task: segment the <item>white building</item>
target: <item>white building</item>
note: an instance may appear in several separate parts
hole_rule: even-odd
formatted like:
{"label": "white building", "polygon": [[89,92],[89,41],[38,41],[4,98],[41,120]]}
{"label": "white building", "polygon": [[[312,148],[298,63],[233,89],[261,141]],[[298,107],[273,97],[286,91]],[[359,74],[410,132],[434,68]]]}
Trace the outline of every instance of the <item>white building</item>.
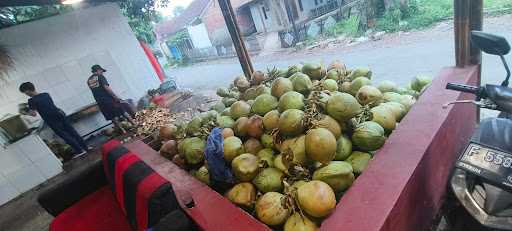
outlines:
{"label": "white building", "polygon": [[[69,114],[73,113],[95,102],[86,82],[91,73],[91,65],[99,64],[109,71],[105,74],[115,92],[123,98],[140,99],[148,89],[158,87],[160,82],[148,59],[121,12],[117,4],[111,3],[94,7],[76,10],[69,13],[42,19],[10,27],[0,30],[0,44],[6,48],[14,60],[14,68],[8,71],[9,80],[0,83],[0,118],[7,114],[18,114],[18,104],[27,102],[27,97],[17,90],[22,82],[33,82],[39,92],[48,92],[54,100],[56,105]],[[49,148],[41,148],[42,142],[38,136],[31,135],[5,147],[0,152],[0,205],[60,172],[61,168],[57,158],[48,154]],[[99,113],[75,125],[79,133],[85,134],[107,123]]]}

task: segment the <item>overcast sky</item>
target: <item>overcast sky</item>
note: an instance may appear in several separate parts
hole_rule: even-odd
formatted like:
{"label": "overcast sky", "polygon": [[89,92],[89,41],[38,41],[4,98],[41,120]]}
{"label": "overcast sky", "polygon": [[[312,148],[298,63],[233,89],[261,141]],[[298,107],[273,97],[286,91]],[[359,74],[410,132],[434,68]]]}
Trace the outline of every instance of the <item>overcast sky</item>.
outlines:
{"label": "overcast sky", "polygon": [[166,8],[162,8],[158,9],[164,16],[172,16],[173,10],[174,8],[178,6],[182,6],[186,8],[193,0],[169,0],[169,3],[168,3]]}

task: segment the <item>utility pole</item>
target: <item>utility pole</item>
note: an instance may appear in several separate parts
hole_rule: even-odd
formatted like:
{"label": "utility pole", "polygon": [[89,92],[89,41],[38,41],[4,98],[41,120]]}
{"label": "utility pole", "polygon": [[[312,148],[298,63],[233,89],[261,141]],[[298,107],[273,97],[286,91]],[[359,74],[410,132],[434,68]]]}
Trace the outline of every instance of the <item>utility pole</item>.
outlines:
{"label": "utility pole", "polygon": [[242,37],[240,30],[238,26],[235,14],[231,5],[230,0],[218,0],[224,19],[232,40],[240,63],[244,73],[247,78],[250,79],[254,70],[248,53],[244,43]]}

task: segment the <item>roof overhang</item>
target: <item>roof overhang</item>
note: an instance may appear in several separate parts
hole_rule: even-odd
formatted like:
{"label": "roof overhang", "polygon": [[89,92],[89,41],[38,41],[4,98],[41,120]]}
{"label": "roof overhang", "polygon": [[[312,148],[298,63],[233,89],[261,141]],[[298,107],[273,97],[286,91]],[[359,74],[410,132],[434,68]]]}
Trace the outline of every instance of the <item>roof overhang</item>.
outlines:
{"label": "roof overhang", "polygon": [[[0,0],[0,7],[4,7],[25,6],[29,6],[48,5],[53,5],[62,4],[60,3],[64,0]],[[115,2],[117,1],[115,0],[85,0],[82,2],[94,3]]]}

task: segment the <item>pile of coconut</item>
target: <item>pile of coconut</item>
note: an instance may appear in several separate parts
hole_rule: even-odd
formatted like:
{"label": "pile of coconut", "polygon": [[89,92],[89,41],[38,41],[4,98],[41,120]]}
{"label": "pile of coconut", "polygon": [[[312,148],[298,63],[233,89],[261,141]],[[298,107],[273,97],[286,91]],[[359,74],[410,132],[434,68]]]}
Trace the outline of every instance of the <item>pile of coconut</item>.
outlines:
{"label": "pile of coconut", "polygon": [[160,139],[165,142],[159,152],[206,184],[211,183],[204,152],[207,138],[213,128],[222,127],[224,160],[230,167],[237,181],[225,191],[221,191],[230,201],[252,214],[262,222],[272,228],[288,230],[315,230],[332,211],[343,194],[366,168],[378,149],[382,147],[390,133],[396,128],[426,87],[430,84],[431,79],[424,76],[414,77],[407,88],[399,87],[391,81],[382,81],[377,85],[372,85],[372,72],[367,68],[358,68],[350,70],[341,61],[335,61],[326,68],[320,64],[295,65],[283,70],[272,68],[265,73],[257,71],[248,79],[243,76],[237,77],[231,87],[218,89],[217,94],[223,99],[207,112],[201,113],[187,123],[162,128],[163,132]]}

